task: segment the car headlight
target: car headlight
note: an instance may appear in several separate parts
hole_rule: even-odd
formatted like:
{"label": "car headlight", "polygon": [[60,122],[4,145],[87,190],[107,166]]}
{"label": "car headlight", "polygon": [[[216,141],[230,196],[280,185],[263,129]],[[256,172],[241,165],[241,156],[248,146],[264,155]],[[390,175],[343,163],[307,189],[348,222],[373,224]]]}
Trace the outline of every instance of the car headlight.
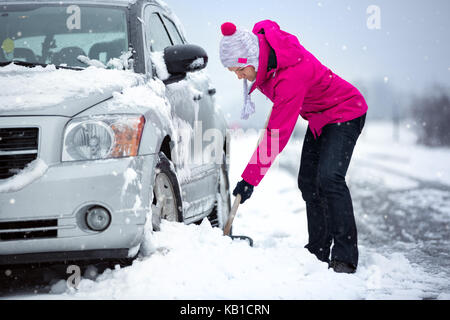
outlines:
{"label": "car headlight", "polygon": [[96,160],[103,159],[137,156],[145,120],[144,116],[128,115],[119,115],[117,116],[107,116],[83,118],[72,120],[67,126],[64,135],[62,161]]}

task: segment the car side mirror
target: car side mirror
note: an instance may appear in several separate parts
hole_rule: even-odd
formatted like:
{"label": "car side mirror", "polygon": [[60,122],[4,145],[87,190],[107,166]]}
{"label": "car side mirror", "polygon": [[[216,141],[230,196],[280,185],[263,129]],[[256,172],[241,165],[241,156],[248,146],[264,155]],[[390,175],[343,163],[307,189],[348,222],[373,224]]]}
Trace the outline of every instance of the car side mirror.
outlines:
{"label": "car side mirror", "polygon": [[170,78],[163,82],[167,83],[166,84],[175,82],[184,79],[187,74],[185,73],[198,71],[203,69],[207,66],[208,60],[208,56],[205,50],[199,46],[193,45],[187,44],[189,45],[177,45],[166,47],[164,50],[164,60],[167,66],[167,70],[171,76]]}

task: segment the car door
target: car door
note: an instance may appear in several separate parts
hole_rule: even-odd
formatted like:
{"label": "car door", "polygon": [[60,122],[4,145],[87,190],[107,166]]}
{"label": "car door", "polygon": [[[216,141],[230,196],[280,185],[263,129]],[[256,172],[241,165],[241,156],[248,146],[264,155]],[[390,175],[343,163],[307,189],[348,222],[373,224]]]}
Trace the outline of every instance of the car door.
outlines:
{"label": "car door", "polygon": [[[224,139],[223,134],[215,123],[215,119],[217,115],[214,107],[215,105],[213,97],[216,91],[212,87],[208,76],[205,70],[187,74],[187,79],[198,93],[194,96],[198,103],[199,110],[196,116],[194,130],[195,131],[194,152],[199,158],[195,159],[199,169],[202,173],[202,183],[208,193],[205,195],[206,199],[205,210],[212,209],[214,205],[216,195],[217,177],[217,172],[220,167],[222,158],[221,153],[223,149],[223,143]],[[162,18],[168,32],[174,44],[176,45],[185,43],[177,26],[170,18],[163,14]]]}
{"label": "car door", "polygon": [[[175,150],[177,156],[174,162],[181,187],[183,191],[183,211],[185,221],[193,220],[204,215],[211,205],[208,203],[212,201],[210,180],[212,180],[211,175],[205,175],[205,166],[202,161],[203,147],[201,142],[202,130],[198,132],[198,127],[200,116],[200,106],[201,94],[193,80],[188,77],[186,79],[166,86],[166,93],[172,107],[172,122],[176,130],[177,136],[171,138],[175,143]],[[167,28],[163,21],[163,12],[158,6],[152,5],[148,5],[144,11],[144,23],[147,54],[151,56],[151,52],[162,52],[165,47],[175,44],[170,36]]]}

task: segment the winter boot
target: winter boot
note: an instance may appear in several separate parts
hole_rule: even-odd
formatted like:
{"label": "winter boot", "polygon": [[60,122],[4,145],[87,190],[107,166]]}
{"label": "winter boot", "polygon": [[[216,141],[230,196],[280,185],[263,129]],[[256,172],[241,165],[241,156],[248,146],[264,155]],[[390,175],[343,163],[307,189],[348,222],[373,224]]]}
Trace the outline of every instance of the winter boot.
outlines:
{"label": "winter boot", "polygon": [[334,260],[332,260],[329,264],[329,268],[331,268],[337,273],[345,273],[352,274],[356,272],[356,267],[352,264],[340,261]]}

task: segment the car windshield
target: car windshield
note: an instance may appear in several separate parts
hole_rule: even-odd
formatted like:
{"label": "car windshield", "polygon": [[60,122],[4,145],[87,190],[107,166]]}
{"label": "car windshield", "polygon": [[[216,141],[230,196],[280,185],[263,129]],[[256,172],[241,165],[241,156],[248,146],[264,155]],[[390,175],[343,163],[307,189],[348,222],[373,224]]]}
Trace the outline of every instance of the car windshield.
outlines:
{"label": "car windshield", "polygon": [[123,53],[128,51],[128,39],[126,10],[115,7],[105,7],[82,5],[76,5],[60,2],[60,5],[6,5],[0,6],[0,62],[17,61],[23,61],[28,63],[49,64],[72,67],[87,67],[90,60],[97,60],[106,65],[111,58],[119,58]]}

